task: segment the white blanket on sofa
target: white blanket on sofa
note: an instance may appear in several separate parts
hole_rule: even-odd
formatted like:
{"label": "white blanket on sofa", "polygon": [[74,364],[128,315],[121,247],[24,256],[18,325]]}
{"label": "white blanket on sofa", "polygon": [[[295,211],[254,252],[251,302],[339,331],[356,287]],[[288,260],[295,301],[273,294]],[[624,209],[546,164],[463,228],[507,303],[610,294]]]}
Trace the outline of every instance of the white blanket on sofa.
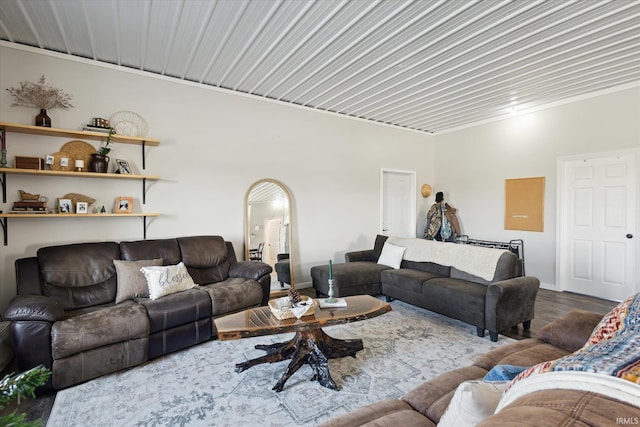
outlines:
{"label": "white blanket on sofa", "polygon": [[514,401],[527,394],[542,390],[557,389],[577,390],[598,393],[640,408],[640,386],[624,379],[597,373],[573,371],[563,371],[559,372],[549,372],[532,376],[518,381],[505,392],[494,413],[497,413]]}
{"label": "white blanket on sofa", "polygon": [[387,241],[392,244],[406,248],[403,259],[410,261],[421,262],[431,262],[446,266],[454,267],[460,270],[488,281],[492,280],[494,276],[499,258],[507,251],[499,249],[462,244],[435,241],[415,238],[403,238],[390,236]]}

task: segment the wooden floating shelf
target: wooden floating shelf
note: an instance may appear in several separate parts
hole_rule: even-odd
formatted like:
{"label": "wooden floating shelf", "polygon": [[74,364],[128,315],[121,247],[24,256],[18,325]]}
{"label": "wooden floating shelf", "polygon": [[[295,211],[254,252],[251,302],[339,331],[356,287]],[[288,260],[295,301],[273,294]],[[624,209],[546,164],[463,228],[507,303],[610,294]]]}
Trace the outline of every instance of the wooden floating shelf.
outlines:
{"label": "wooden floating shelf", "polygon": [[68,177],[94,178],[113,179],[119,179],[140,180],[144,179],[151,180],[160,180],[159,176],[131,174],[100,173],[90,172],[61,171],[49,170],[21,169],[17,168],[0,168],[0,173],[14,174],[31,175],[63,176]]}
{"label": "wooden floating shelf", "polygon": [[48,218],[46,219],[55,218],[87,217],[155,217],[160,216],[160,213],[98,213],[76,214],[72,213],[68,214],[48,213],[44,214],[24,213],[0,213],[0,218]]}
{"label": "wooden floating shelf", "polygon": [[[0,122],[0,128],[8,132],[48,136],[66,137],[73,138],[95,140],[102,141],[109,137],[107,133],[87,131],[63,129],[29,125],[16,124],[14,123]],[[153,146],[159,146],[160,142],[158,139],[142,137],[136,137],[113,134],[110,141],[120,143]]]}

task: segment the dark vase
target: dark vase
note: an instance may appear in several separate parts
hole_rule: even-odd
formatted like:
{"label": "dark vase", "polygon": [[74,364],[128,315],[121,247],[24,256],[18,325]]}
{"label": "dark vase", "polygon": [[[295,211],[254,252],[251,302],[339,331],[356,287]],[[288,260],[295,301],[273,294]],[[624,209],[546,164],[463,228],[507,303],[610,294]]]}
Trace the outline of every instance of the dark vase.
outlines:
{"label": "dark vase", "polygon": [[109,156],[104,155],[99,153],[92,153],[88,168],[89,172],[107,173],[108,169],[109,160],[110,160]]}
{"label": "dark vase", "polygon": [[38,126],[47,127],[51,127],[51,121],[50,117],[46,114],[46,109],[40,109],[40,113],[35,117],[35,125]]}

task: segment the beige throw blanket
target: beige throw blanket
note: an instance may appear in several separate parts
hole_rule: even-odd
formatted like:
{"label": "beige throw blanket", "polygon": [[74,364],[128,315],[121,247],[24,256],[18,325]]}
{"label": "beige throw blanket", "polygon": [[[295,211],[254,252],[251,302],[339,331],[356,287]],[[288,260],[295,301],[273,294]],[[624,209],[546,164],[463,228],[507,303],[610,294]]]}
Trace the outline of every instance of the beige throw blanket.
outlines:
{"label": "beige throw blanket", "polygon": [[455,267],[457,269],[481,278],[487,281],[491,281],[495,275],[498,259],[507,251],[499,249],[476,246],[464,244],[458,244],[447,242],[443,242],[414,238],[403,238],[390,236],[387,241],[392,244],[406,248],[403,258],[405,260],[419,262],[431,262],[446,266]]}

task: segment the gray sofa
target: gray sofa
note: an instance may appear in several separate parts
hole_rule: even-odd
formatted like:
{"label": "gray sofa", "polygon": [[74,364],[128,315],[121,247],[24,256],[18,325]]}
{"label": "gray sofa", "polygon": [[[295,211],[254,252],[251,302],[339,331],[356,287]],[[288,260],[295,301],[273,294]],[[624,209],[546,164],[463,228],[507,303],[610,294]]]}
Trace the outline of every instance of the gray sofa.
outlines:
{"label": "gray sofa", "polygon": [[[271,267],[264,263],[253,261],[238,262],[232,245],[219,236],[195,236],[158,240],[84,243],[44,247],[38,250],[37,256],[16,260],[17,295],[10,303],[4,316],[11,321],[11,330],[18,368],[22,371],[41,364],[53,372],[45,389],[60,389],[142,363],[146,361],[208,340],[216,336],[213,318],[255,306],[266,305],[269,297]],[[120,300],[116,296],[131,279],[116,269],[114,260],[136,261],[155,260],[166,266],[183,262],[194,282],[200,286],[152,300],[147,297],[137,297]],[[134,262],[132,270],[139,270]]]}
{"label": "gray sofa", "polygon": [[[373,249],[345,253],[346,264],[333,264],[333,282],[334,296],[339,297],[360,294],[385,295],[389,301],[396,299],[457,319],[476,326],[478,336],[483,336],[488,329],[491,341],[497,341],[498,332],[521,324],[528,330],[534,315],[534,305],[540,281],[534,277],[518,275],[522,271],[517,255],[505,250],[497,262],[493,280],[486,280],[455,268],[430,262],[417,262],[402,259],[399,270],[377,263],[388,236],[377,235]],[[311,267],[313,286],[318,296],[328,295],[328,265]],[[464,246],[451,243],[437,243],[454,248]]]}

